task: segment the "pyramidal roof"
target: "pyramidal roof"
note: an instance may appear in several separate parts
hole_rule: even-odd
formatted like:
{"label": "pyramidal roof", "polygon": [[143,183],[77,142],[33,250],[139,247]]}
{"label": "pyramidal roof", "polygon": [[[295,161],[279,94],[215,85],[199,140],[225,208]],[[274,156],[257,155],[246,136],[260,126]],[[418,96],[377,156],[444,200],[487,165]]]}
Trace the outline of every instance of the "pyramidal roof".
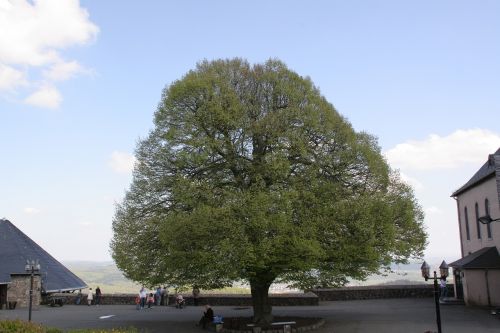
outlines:
{"label": "pyramidal roof", "polygon": [[22,232],[9,221],[4,219],[0,219],[0,284],[10,283],[11,279],[11,274],[26,274],[25,267],[27,260],[38,260],[40,264],[40,274],[42,278],[42,289],[46,292],[51,292],[66,291],[86,288],[87,286],[84,282]]}

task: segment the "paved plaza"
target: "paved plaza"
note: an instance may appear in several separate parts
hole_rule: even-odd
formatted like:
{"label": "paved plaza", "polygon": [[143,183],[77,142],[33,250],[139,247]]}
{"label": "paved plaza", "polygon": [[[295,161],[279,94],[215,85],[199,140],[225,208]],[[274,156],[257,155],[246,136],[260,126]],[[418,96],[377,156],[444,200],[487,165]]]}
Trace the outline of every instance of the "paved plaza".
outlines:
{"label": "paved plaza", "polygon": [[[321,302],[319,306],[307,306],[273,307],[274,315],[316,317],[325,318],[326,322],[324,326],[314,332],[323,333],[331,332],[336,333],[367,332],[422,333],[428,331],[437,331],[436,326],[434,301],[431,297],[423,299],[397,299]],[[49,326],[63,329],[84,328],[110,328],[134,326],[142,332],[154,333],[159,332],[204,332],[201,328],[195,326],[203,311],[203,307],[188,306],[184,309],[177,309],[173,307],[158,307],[137,311],[133,305],[124,305],[82,306],[66,305],[61,308],[57,307],[53,308],[44,306],[33,312],[33,321]],[[492,315],[487,309],[466,307],[462,305],[443,305],[441,308],[443,332],[448,333],[472,332],[477,333],[500,332],[500,315]],[[225,307],[214,307],[215,313],[225,317],[238,316],[251,316],[253,309],[246,307],[223,306]],[[0,310],[0,320],[10,318],[28,319],[28,309]]]}

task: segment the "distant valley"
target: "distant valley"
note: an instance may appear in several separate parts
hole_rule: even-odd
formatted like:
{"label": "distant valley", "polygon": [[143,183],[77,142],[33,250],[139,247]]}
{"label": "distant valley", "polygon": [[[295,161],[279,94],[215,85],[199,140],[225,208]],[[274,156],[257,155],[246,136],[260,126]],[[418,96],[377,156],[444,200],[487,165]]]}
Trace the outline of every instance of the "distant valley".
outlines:
{"label": "distant valley", "polygon": [[[113,262],[68,261],[62,263],[70,270],[86,282],[86,284],[95,289],[98,285],[104,294],[127,293],[135,293],[139,291],[141,285],[127,279]],[[392,268],[393,272],[383,275],[375,275],[371,276],[365,281],[350,281],[349,286],[385,285],[420,284],[427,283],[421,278],[420,265],[416,263],[407,265],[394,265]],[[207,292],[242,293],[250,293],[249,287],[239,285],[232,288],[227,288],[221,291],[204,291]],[[284,292],[291,291],[282,285],[276,285],[271,288],[273,292]]]}

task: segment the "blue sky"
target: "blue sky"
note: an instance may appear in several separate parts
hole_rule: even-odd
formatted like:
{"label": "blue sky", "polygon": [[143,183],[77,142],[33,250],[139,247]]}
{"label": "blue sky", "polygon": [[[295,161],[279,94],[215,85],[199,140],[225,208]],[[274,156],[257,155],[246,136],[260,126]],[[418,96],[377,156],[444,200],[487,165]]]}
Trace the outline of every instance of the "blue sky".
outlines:
{"label": "blue sky", "polygon": [[313,1],[112,1],[0,0],[0,177],[0,216],[10,220],[60,260],[108,260],[114,202],[119,202],[131,180],[132,155],[137,141],[152,129],[152,117],[164,86],[179,78],[203,59],[242,57],[253,63],[277,57],[301,75],[310,77],[329,101],[360,131],[366,131],[376,136],[389,161],[413,185],[425,214],[430,243],[426,253],[427,258],[459,259],[460,253],[455,203],[450,194],[468,180],[472,175],[500,145],[498,118],[500,107],[500,3],[496,1]]}

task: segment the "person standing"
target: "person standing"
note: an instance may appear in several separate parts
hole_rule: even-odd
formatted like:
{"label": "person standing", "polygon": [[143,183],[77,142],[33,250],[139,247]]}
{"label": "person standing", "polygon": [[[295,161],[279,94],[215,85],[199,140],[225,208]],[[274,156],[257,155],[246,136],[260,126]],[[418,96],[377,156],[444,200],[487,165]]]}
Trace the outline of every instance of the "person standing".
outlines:
{"label": "person standing", "polygon": [[197,306],[199,301],[200,289],[196,286],[194,286],[192,292],[194,305]]}
{"label": "person standing", "polygon": [[95,305],[98,306],[99,306],[101,299],[102,295],[101,290],[99,286],[98,285],[95,291]]}
{"label": "person standing", "polygon": [[144,287],[142,287],[139,293],[140,299],[140,309],[144,309],[146,303],[147,293]]}
{"label": "person standing", "polygon": [[92,288],[89,288],[88,294],[87,296],[87,300],[88,306],[90,306],[92,302],[93,298],[93,295]]}
{"label": "person standing", "polygon": [[447,284],[446,277],[441,277],[440,282],[440,297],[442,298],[447,297]]}
{"label": "person standing", "polygon": [[163,304],[166,306],[168,306],[169,302],[169,291],[167,287],[168,286],[164,286],[164,287],[162,291],[162,296],[164,300]]}
{"label": "person standing", "polygon": [[162,297],[162,291],[161,287],[157,287],[155,294],[155,304],[156,306],[160,306]]}
{"label": "person standing", "polygon": [[76,301],[76,303],[75,301],[76,305],[80,305],[82,298],[83,295],[82,294],[81,289],[80,289],[77,294]]}

